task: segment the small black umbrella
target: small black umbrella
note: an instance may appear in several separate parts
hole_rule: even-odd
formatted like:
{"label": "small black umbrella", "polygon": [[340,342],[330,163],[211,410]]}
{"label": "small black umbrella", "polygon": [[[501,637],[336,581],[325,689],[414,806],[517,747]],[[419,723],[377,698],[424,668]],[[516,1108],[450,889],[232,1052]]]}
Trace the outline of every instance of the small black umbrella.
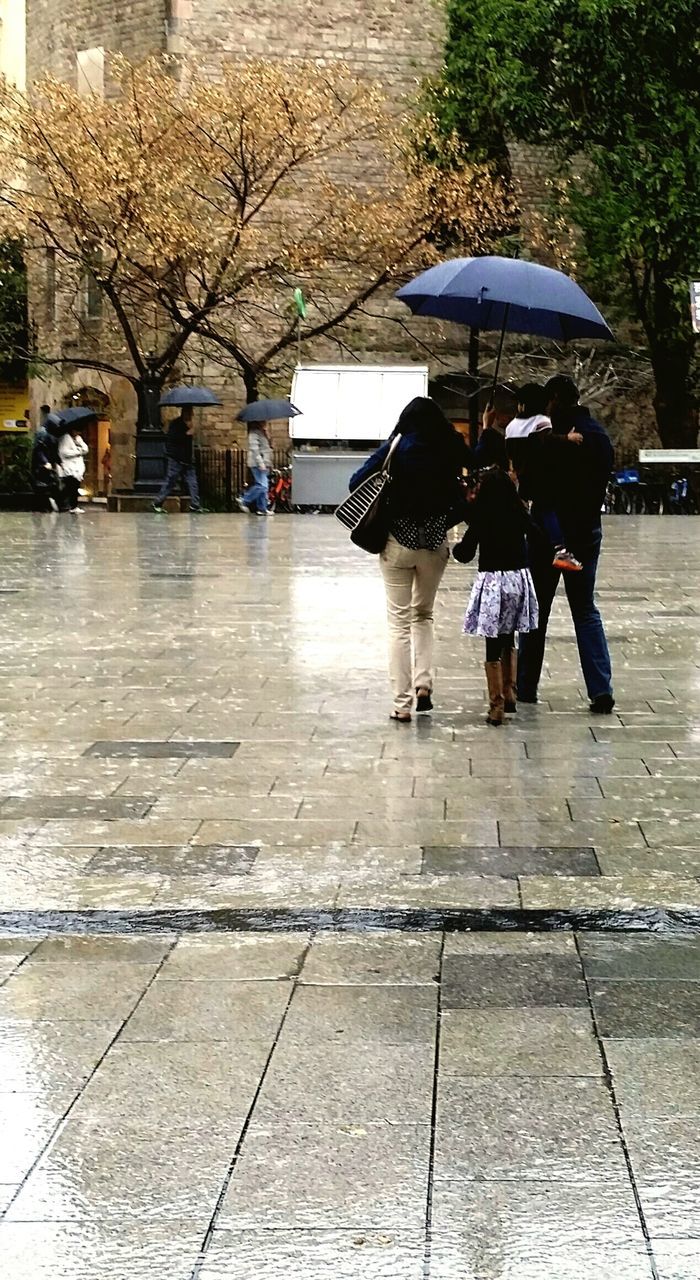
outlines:
{"label": "small black umbrella", "polygon": [[78,406],[58,411],[58,416],[62,424],[67,427],[88,419],[97,417],[97,411],[87,406]]}
{"label": "small black umbrella", "polygon": [[159,402],[161,407],[176,406],[183,406],[206,407],[218,406],[222,403],[208,387],[188,386],[179,386],[170,389],[161,398]]}
{"label": "small black umbrella", "polygon": [[246,405],[237,416],[241,422],[261,422],[277,420],[286,420],[302,414],[289,400],[281,399],[267,399],[255,401]]}

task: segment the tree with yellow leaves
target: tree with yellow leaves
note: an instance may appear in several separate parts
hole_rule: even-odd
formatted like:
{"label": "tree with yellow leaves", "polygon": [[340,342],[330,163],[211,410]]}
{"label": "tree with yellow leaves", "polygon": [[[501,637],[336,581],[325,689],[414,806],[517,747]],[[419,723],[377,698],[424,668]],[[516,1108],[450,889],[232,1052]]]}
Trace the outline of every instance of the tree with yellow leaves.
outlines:
{"label": "tree with yellow leaves", "polygon": [[52,349],[37,353],[56,364],[66,361],[125,376],[138,391],[140,426],[149,425],[149,404],[190,351],[207,349],[238,368],[250,399],[256,398],[259,378],[296,339],[296,321],[288,309],[294,287],[302,287],[311,307],[305,340],[336,331],[377,292],[434,261],[441,237],[448,236],[459,252],[483,251],[503,224],[508,194],[487,166],[471,164],[455,143],[450,164],[432,165],[413,141],[410,118],[399,115],[377,87],[339,66],[330,68],[303,61],[248,61],[226,63],[215,80],[202,75],[196,67],[154,58],[137,67],[118,56],[110,60],[107,96],[80,96],[72,86],[46,76],[26,98],[7,84],[0,93],[0,232],[23,236],[33,273],[50,261],[62,313],[73,318]]}

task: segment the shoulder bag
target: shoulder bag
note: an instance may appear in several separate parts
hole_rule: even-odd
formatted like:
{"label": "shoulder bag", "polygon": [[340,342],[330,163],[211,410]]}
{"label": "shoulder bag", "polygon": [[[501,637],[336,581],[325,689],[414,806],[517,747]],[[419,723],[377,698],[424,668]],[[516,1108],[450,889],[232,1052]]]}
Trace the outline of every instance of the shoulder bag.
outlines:
{"label": "shoulder bag", "polygon": [[350,532],[351,542],[371,554],[379,554],[385,549],[389,534],[388,491],[391,480],[391,463],[394,452],[401,438],[399,434],[393,441],[381,470],[363,481],[336,510],[335,514],[338,519]]}

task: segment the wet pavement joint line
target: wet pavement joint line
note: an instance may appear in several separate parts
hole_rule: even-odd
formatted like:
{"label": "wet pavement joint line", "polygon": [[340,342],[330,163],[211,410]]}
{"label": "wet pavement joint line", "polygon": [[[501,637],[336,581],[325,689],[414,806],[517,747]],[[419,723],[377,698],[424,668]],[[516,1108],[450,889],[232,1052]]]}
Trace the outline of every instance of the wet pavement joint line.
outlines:
{"label": "wet pavement joint line", "polygon": [[[229,932],[273,932],[281,934],[315,929],[323,933],[365,933],[378,930],[405,932],[524,932],[547,933],[571,932],[638,933],[667,935],[700,931],[700,907],[579,908],[459,907],[309,907],[243,907],[119,909],[104,910],[90,908],[0,911],[0,931],[8,935],[51,932],[61,936],[80,934],[99,936],[121,933],[194,934]],[[342,884],[335,895],[335,903],[342,892]]]}
{"label": "wet pavement joint line", "polygon": [[599,1025],[583,954],[581,950],[579,937],[575,935],[574,942],[582,970],[583,981],[586,989],[588,1004],[598,1047],[602,1062],[604,1082],[610,1096],[616,1126],[623,1153],[639,1219],[646,1246],[650,1266],[654,1280],[660,1280],[653,1249],[651,1237],[622,1123],[621,1113],[605,1044],[600,1032]]}
{"label": "wet pavement joint line", "polygon": [[426,1208],[425,1243],[423,1270],[424,1280],[430,1280],[432,1253],[434,1187],[437,1144],[437,1123],[439,1092],[442,1016],[443,1009],[442,1002],[444,958],[445,948],[445,935],[443,931],[441,940],[437,980],[437,1002],[434,1058],[430,1126],[431,1130]]}
{"label": "wet pavement joint line", "polygon": [[299,980],[315,936],[312,932],[300,958],[298,970],[293,979],[290,992],[275,1035],[260,1076],[254,1095],[243,1124],[215,1206],[196,1260],[190,1275],[190,1280],[198,1280],[205,1262],[216,1231],[216,1224],[223,1208],[230,1185],[253,1118],[255,1110],[290,1011],[293,999],[299,985]]}
{"label": "wet pavement joint line", "polygon": [[[136,999],[132,1008],[120,1025],[90,1072],[82,1081],[78,1091],[52,1130],[46,1142],[22,1180],[16,1187],[13,1195],[0,1214],[0,1223],[4,1219],[7,1212],[17,1199],[61,1129],[62,1130],[74,1109],[81,1099],[86,1088],[103,1065],[104,1061],[147,994],[177,944],[178,939],[174,937],[144,988]],[[82,1020],[70,1019],[65,1021],[73,1022]],[[46,939],[41,938],[36,945]]]}

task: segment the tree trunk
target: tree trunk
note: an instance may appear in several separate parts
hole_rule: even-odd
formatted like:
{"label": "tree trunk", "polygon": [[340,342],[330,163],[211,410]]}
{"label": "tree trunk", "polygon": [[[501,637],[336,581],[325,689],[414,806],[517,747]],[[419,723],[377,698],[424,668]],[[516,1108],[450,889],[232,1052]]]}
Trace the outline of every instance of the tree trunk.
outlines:
{"label": "tree trunk", "polygon": [[695,339],[691,326],[686,297],[680,298],[674,284],[675,271],[670,264],[656,264],[653,278],[654,282],[650,323],[647,331],[655,383],[654,405],[659,433],[663,446],[667,448],[696,448],[698,435],[698,405],[693,386],[693,370],[695,354]]}
{"label": "tree trunk", "polygon": [[246,364],[242,367],[242,375],[246,392],[246,402],[249,404],[259,400],[258,370]]}
{"label": "tree trunk", "polygon": [[655,385],[654,406],[658,430],[663,448],[696,448],[698,443],[699,420],[697,403],[691,389],[691,379],[693,354],[692,347],[672,342],[667,345],[658,340],[652,357]]}

